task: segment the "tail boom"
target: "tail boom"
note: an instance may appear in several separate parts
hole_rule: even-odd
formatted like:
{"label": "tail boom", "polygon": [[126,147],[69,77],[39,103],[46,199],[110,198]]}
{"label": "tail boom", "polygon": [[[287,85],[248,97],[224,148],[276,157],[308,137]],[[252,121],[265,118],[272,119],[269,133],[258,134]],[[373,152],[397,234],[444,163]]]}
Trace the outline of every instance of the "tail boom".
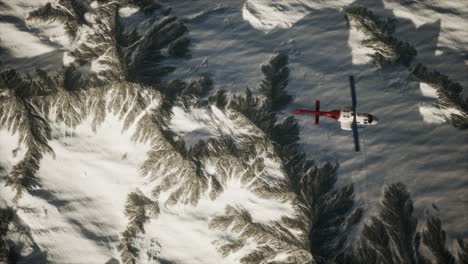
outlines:
{"label": "tail boom", "polygon": [[294,114],[297,115],[313,115],[317,117],[318,116],[323,116],[331,118],[338,121],[340,117],[340,111],[336,110],[330,111],[316,111],[305,109],[294,109],[296,110],[292,113]]}
{"label": "tail boom", "polygon": [[320,113],[320,101],[318,100],[315,101],[316,105],[315,112],[316,112],[315,115],[315,125],[319,125],[319,120],[320,114],[317,113]]}

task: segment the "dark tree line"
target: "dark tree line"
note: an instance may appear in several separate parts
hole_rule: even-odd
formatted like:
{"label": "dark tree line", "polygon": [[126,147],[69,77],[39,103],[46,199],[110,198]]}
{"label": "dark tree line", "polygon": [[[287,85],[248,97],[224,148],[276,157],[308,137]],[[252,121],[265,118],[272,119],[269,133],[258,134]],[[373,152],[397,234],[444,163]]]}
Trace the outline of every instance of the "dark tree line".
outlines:
{"label": "dark tree line", "polygon": [[[385,191],[380,211],[364,228],[358,243],[349,247],[350,231],[361,218],[362,210],[355,205],[352,185],[336,187],[338,164],[329,163],[319,166],[301,150],[299,144],[299,125],[294,117],[281,118],[278,112],[292,100],[285,90],[289,78],[288,55],[279,53],[261,67],[264,77],[257,91],[246,90],[245,95],[237,96],[229,100],[224,91],[219,91],[207,101],[196,102],[214,87],[208,77],[192,83],[176,81],[158,86],[164,96],[162,118],[169,117],[169,112],[176,100],[180,99],[183,104],[213,104],[220,108],[230,107],[241,113],[264,132],[273,142],[289,181],[289,187],[305,206],[309,232],[307,246],[317,263],[468,263],[468,242],[458,241],[459,251],[455,254],[446,248],[446,236],[439,218],[429,218],[422,233],[417,231],[418,221],[413,215],[413,205],[409,194],[404,185],[399,183],[388,186]],[[122,23],[115,13],[115,31],[111,32],[120,66],[126,81],[155,85],[162,76],[172,71],[172,66],[161,67],[160,62],[165,58],[160,51],[168,47],[168,53],[174,57],[187,57],[190,41],[186,36],[187,28],[159,4],[148,0],[135,1],[122,1],[120,5],[134,5],[140,7],[148,16],[160,10],[159,17],[146,35],[141,36],[136,32],[124,32]],[[39,79],[34,81],[29,76],[23,77],[13,70],[0,72],[0,89],[12,90],[29,119],[27,127],[30,131],[31,158],[24,161],[39,161],[43,152],[50,151],[46,141],[50,138],[50,127],[26,99],[33,96],[53,94],[58,85],[71,92],[84,89],[90,78],[84,76],[72,65],[55,77],[48,76],[45,72],[38,70]],[[413,47],[392,37],[395,27],[395,21],[391,19],[381,19],[365,8],[350,8],[345,11],[361,22],[364,29],[374,33],[368,45],[378,45],[380,50],[373,55],[374,62],[380,66],[397,63],[408,66],[416,53]],[[119,247],[125,260],[134,261],[138,250],[132,243],[139,233],[144,231],[144,224],[152,214],[157,214],[159,207],[141,193],[132,193],[127,200],[126,213],[132,221],[123,234],[124,238]],[[87,23],[83,16],[87,9],[78,0],[61,0],[61,7],[53,7],[50,3],[31,13],[30,17],[65,22],[70,36],[76,36],[77,28]],[[459,100],[460,88],[445,76],[420,67],[414,70],[415,76],[439,84],[448,97],[466,106],[467,102]],[[186,159],[191,159],[200,169],[199,161],[193,157],[203,156],[209,143],[197,145],[187,150],[182,140],[174,140],[174,134],[165,127],[160,127],[165,137]],[[10,249],[5,237],[8,232],[8,225],[13,219],[10,210],[0,211],[0,261],[10,259]],[[21,186],[32,186],[37,165],[20,163],[14,184]],[[235,155],[238,150],[232,140],[227,138],[218,140]],[[90,62],[94,55],[76,53],[80,66]],[[433,256],[431,260],[421,255],[420,248],[423,244]]]}
{"label": "dark tree line", "polygon": [[396,20],[392,18],[381,18],[365,7],[357,6],[350,6],[345,9],[345,13],[348,19],[351,20],[356,21],[358,29],[362,30],[369,38],[363,41],[363,43],[367,47],[372,48],[377,51],[371,56],[375,65],[382,67],[387,65],[399,63],[406,66],[410,66],[410,63],[417,54],[416,49],[409,43],[401,41],[394,37],[393,36],[396,26]]}
{"label": "dark tree line", "polygon": [[56,21],[64,23],[66,31],[69,36],[73,38],[77,38],[77,33],[79,26],[87,23],[87,22],[84,16],[88,9],[81,1],[77,0],[60,0],[58,6],[54,6],[49,2],[44,6],[36,10],[32,11],[29,15],[28,19],[39,19],[52,21]]}
{"label": "dark tree line", "polygon": [[[362,44],[377,51],[371,56],[375,65],[382,67],[393,64],[398,63],[410,68],[412,61],[417,54],[416,49],[409,43],[400,41],[392,36],[396,28],[396,19],[392,18],[382,18],[376,15],[370,10],[364,7],[358,6],[350,6],[345,9],[345,13],[348,20],[357,22],[357,27],[365,33],[368,37]],[[412,75],[422,82],[428,83],[438,90],[439,100],[442,106],[447,107],[454,107],[462,112],[462,114],[452,114],[450,119],[453,125],[460,129],[468,129],[468,99],[463,93],[463,87],[458,83],[453,81],[446,75],[435,70],[434,71],[419,63],[412,69]]]}
{"label": "dark tree line", "polygon": [[440,101],[442,105],[447,106],[454,106],[464,114],[460,115],[452,114],[451,119],[452,125],[460,129],[468,129],[468,97],[464,97],[463,90],[464,90],[460,83],[452,81],[449,77],[435,70],[430,69],[420,63],[418,63],[412,72],[415,77],[422,82],[428,83],[432,86],[437,89],[438,96]]}
{"label": "dark tree line", "polygon": [[[443,229],[440,219],[435,216],[429,216],[423,226],[422,232],[418,232],[418,220],[413,214],[413,203],[409,193],[403,183],[395,183],[386,187],[378,215],[372,217],[362,230],[361,239],[349,254],[347,263],[406,264],[415,264],[419,263],[426,264],[465,264],[467,260],[468,248],[465,241],[458,239],[458,250],[452,252],[447,248],[446,241],[446,235]],[[424,246],[429,255],[423,255],[422,247]]]}
{"label": "dark tree line", "polygon": [[[237,96],[229,106],[242,113],[266,133],[273,142],[276,150],[283,162],[283,166],[290,183],[289,187],[306,206],[305,210],[308,217],[309,233],[308,246],[317,263],[324,263],[343,258],[345,251],[345,243],[349,229],[359,220],[358,216],[352,221],[347,221],[354,209],[353,190],[352,185],[341,187],[336,187],[338,165],[330,163],[319,166],[304,153],[297,142],[299,138],[299,127],[295,118],[291,116],[279,121],[276,113],[292,100],[285,90],[289,77],[288,58],[286,54],[280,53],[275,56],[266,64],[262,66],[264,78],[258,91],[261,96],[255,96],[248,88],[244,96]],[[360,209],[356,209],[354,215],[359,216]]]}
{"label": "dark tree line", "polygon": [[[468,256],[468,243],[458,239],[458,253],[452,253],[446,246],[446,236],[439,218],[429,217],[422,232],[417,232],[418,220],[413,214],[413,204],[405,185],[401,183],[390,184],[385,190],[379,214],[371,218],[369,223],[365,225],[359,240],[351,246],[348,246],[350,229],[361,219],[362,209],[354,206],[353,186],[336,187],[338,165],[329,163],[319,167],[301,151],[297,143],[299,132],[298,124],[294,117],[289,117],[281,121],[277,120],[277,112],[291,100],[285,91],[289,71],[287,67],[288,57],[284,54],[278,54],[262,67],[265,78],[261,83],[259,91],[263,98],[255,95],[247,88],[245,95],[236,97],[230,102],[230,106],[242,113],[259,127],[273,140],[277,151],[283,160],[283,164],[290,181],[290,187],[307,206],[310,226],[309,246],[316,263],[371,263],[394,264],[432,263],[436,264],[449,263],[465,264]],[[212,98],[213,103],[224,105],[226,100],[220,92],[217,97]],[[432,256],[422,256],[420,246],[425,246]]]}
{"label": "dark tree line", "polygon": [[[160,49],[168,48],[169,57],[181,57],[188,56],[188,49],[190,41],[187,37],[187,28],[174,16],[170,16],[170,10],[152,1],[131,0],[118,2],[100,0],[99,4],[106,4],[96,10],[98,17],[96,22],[100,29],[88,36],[89,43],[84,41],[77,50],[71,51],[71,55],[75,57],[75,61],[68,66],[63,66],[57,73],[49,73],[38,68],[34,74],[22,74],[16,69],[7,69],[0,71],[0,91],[7,91],[10,96],[0,98],[2,105],[0,123],[6,126],[14,132],[19,131],[29,146],[28,151],[24,159],[14,167],[7,179],[7,185],[11,186],[19,193],[38,184],[35,175],[40,161],[44,153],[54,153],[47,143],[51,136],[48,122],[35,103],[42,101],[37,99],[43,96],[55,95],[60,91],[64,91],[71,97],[80,91],[92,88],[99,88],[103,85],[111,85],[117,82],[141,83],[166,91],[179,85],[175,83],[171,84],[157,85],[161,77],[172,71],[174,67],[160,65],[161,61],[168,58],[162,55]],[[42,7],[30,12],[28,19],[38,19],[46,21],[58,21],[65,24],[68,33],[72,38],[76,38],[78,30],[82,27],[88,25],[84,15],[89,9],[86,3],[76,0],[60,0],[58,4],[48,3]],[[135,31],[126,32],[122,20],[118,15],[118,9],[124,6],[138,6],[151,22],[151,30],[147,31],[146,35],[141,35]],[[99,77],[91,71],[82,69],[89,66],[94,60],[108,52],[112,54],[112,49],[117,56],[111,60],[104,62],[110,69],[99,73]],[[104,22],[107,18],[108,24]]]}
{"label": "dark tree line", "polygon": [[[34,242],[26,244],[21,241],[15,241],[14,236],[22,235],[26,240],[32,241],[31,235],[25,227],[21,225],[21,223],[14,209],[8,206],[0,205],[0,263],[5,264],[14,264],[19,262],[24,263],[32,263],[43,264],[48,263],[47,258],[47,253],[41,250]],[[21,255],[21,251],[27,246],[28,255]]]}
{"label": "dark tree line", "polygon": [[7,237],[10,227],[9,227],[14,218],[14,211],[10,208],[0,208],[0,263],[15,263],[15,254],[12,248],[13,246]]}

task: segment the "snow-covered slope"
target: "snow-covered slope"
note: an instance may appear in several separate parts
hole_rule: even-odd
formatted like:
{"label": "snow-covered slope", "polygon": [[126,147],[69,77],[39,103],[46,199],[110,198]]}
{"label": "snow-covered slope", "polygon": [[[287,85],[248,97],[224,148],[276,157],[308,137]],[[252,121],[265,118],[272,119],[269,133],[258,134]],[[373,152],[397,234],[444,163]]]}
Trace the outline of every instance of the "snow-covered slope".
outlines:
{"label": "snow-covered slope", "polygon": [[312,11],[315,9],[330,8],[340,8],[353,2],[350,0],[317,1],[311,0],[289,0],[285,1],[277,0],[247,0],[243,6],[242,11],[242,18],[247,21],[255,28],[263,31],[268,32],[276,28],[289,28]]}
{"label": "snow-covered slope", "polygon": [[[440,87],[413,78],[410,71],[417,61],[467,86],[464,31],[466,4],[444,8],[441,1],[398,3],[394,1],[241,0],[231,1],[141,1],[93,1],[59,0],[47,5],[45,1],[0,1],[0,178],[0,263],[6,251],[23,263],[314,263],[340,259],[351,251],[377,211],[384,186],[402,181],[411,193],[419,226],[410,228],[409,232],[426,228],[424,221],[430,213],[440,218],[449,238],[467,238],[468,137],[465,130],[456,129],[450,124],[453,112],[463,116],[459,106],[440,103]],[[377,50],[363,44],[369,36],[344,16],[343,8],[350,4],[367,6],[378,15],[395,17],[398,22],[393,36],[414,45],[418,52],[410,68],[397,64],[377,69],[369,56]],[[295,107],[308,108],[316,98],[322,100],[322,109],[329,110],[350,104],[348,74],[356,77],[359,110],[375,114],[381,120],[378,126],[360,130],[362,153],[353,153],[352,136],[325,118],[317,128],[309,117],[291,117]],[[392,185],[405,213],[413,210],[402,185]],[[14,218],[7,221],[2,218],[4,208],[13,208]]]}
{"label": "snow-covered slope", "polygon": [[[61,263],[80,263],[85,260],[96,263],[104,263],[117,254],[113,245],[119,241],[119,234],[124,228],[127,221],[123,210],[128,194],[138,188],[145,190],[148,182],[138,169],[146,159],[151,146],[146,142],[136,142],[134,138],[136,127],[142,116],[157,105],[149,100],[148,106],[131,124],[126,124],[122,118],[130,114],[133,109],[129,108],[128,112],[113,111],[105,112],[100,124],[96,125],[96,115],[88,115],[76,126],[66,125],[58,116],[67,120],[77,118],[59,103],[53,103],[48,119],[51,121],[51,139],[48,143],[52,151],[40,160],[36,175],[38,183],[16,201],[14,192],[7,188],[2,191],[3,198],[15,202],[16,214],[28,227],[35,242],[47,253],[49,261]],[[7,150],[2,156],[2,166],[8,173],[19,161],[20,153],[30,149],[25,140],[5,141],[9,137],[2,137],[1,148]],[[110,90],[105,96],[110,99],[114,93]],[[126,104],[131,106],[132,100],[129,94]],[[9,144],[16,143],[19,149],[13,148]],[[90,107],[89,112],[96,110]],[[16,133],[24,134],[21,130]],[[9,152],[16,153],[12,156]],[[5,116],[7,112],[2,111]]]}
{"label": "snow-covered slope", "polygon": [[[152,263],[153,259],[187,262],[194,259],[200,262],[216,263],[225,259],[218,249],[233,239],[243,241],[236,231],[230,236],[224,228],[214,229],[209,226],[214,217],[223,215],[228,205],[248,213],[254,223],[267,225],[282,221],[282,217],[295,215],[295,208],[287,193],[282,194],[267,189],[282,186],[284,179],[277,158],[272,157],[272,146],[260,144],[258,158],[225,155],[222,144],[216,144],[214,149],[209,150],[201,165],[202,175],[197,176],[193,162],[183,160],[177,152],[164,145],[165,138],[147,135],[142,126],[148,126],[148,121],[140,123],[158,104],[157,98],[149,94],[134,94],[117,90],[136,88],[119,86],[102,94],[108,112],[100,113],[104,117],[96,125],[96,114],[88,115],[76,126],[68,126],[56,116],[62,111],[60,103],[52,107],[50,114],[52,139],[48,143],[53,153],[45,155],[40,162],[36,176],[39,184],[25,193],[15,202],[14,193],[8,189],[2,190],[2,197],[15,207],[17,216],[28,226],[34,240],[47,254],[48,261],[59,263],[104,263],[112,258],[119,259],[119,251],[116,247],[119,243],[121,234],[127,226],[125,207],[128,195],[133,192],[141,192],[149,197],[156,188],[162,193],[155,198],[160,207],[160,213],[145,225],[146,232],[136,237],[135,243],[139,247],[138,263]],[[201,120],[196,127],[188,126],[177,113],[180,109],[175,106],[170,128],[176,132],[199,133],[198,130],[221,131],[201,138],[192,135],[191,140],[206,140],[232,136],[250,148],[253,142],[250,136],[254,134],[242,120],[232,120],[216,107],[198,110],[208,116],[217,116],[218,120],[209,118]],[[16,150],[18,139],[2,129],[2,166],[8,173],[24,155],[24,150],[29,148],[23,144]],[[256,242],[249,240],[241,250],[224,261],[236,263],[255,248]],[[197,183],[190,177],[199,177],[206,174],[210,180],[201,186],[189,186]],[[142,112],[137,111],[136,98],[146,100]],[[225,123],[231,123],[235,133],[225,129]],[[99,113],[97,109],[89,108],[90,113]],[[149,139],[142,142],[136,139],[140,137]],[[74,117],[65,115],[65,120]],[[178,200],[185,201],[177,206]],[[155,126],[149,129],[159,129]]]}
{"label": "snow-covered slope", "polygon": [[[143,2],[147,14],[138,8],[140,3],[127,3],[128,7],[120,12],[116,3],[94,2],[89,5],[70,0],[32,8],[27,20],[60,21],[66,25],[66,38],[70,43],[65,59],[42,61],[43,50],[13,44],[9,42],[2,46],[9,66],[1,75],[1,184],[5,186],[0,195],[3,207],[13,208],[15,212],[14,227],[8,233],[11,255],[26,263],[105,263],[119,261],[126,263],[189,262],[194,263],[251,262],[261,255],[266,259],[291,258],[309,261],[313,258],[307,248],[307,220],[298,198],[287,188],[289,179],[284,174],[281,160],[268,136],[242,115],[218,103],[214,104],[198,98],[205,89],[203,81],[158,84],[157,79],[174,69],[161,65],[160,61],[181,55],[186,46],[185,26],[161,6]],[[35,73],[18,66],[19,55],[42,62]],[[13,28],[26,19],[22,13],[12,13],[19,18],[8,25]],[[42,31],[23,29],[40,43]],[[19,235],[20,228],[29,234],[25,239]],[[15,3],[9,1],[8,8],[15,10]],[[277,254],[266,254],[273,249]]]}

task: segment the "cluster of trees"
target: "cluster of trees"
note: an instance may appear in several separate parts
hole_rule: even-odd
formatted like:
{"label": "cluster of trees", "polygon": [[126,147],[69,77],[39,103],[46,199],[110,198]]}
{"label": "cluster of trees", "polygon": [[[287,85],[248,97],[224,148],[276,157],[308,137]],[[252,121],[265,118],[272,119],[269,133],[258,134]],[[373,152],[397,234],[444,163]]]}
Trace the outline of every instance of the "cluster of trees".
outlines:
{"label": "cluster of trees", "polygon": [[144,225],[150,218],[158,215],[160,210],[158,204],[147,197],[140,191],[129,193],[125,209],[125,213],[129,220],[127,227],[123,233],[120,242],[116,248],[121,252],[121,259],[123,263],[138,263],[139,251],[138,247],[133,243],[140,233],[144,233]]}
{"label": "cluster of trees", "polygon": [[[252,95],[251,91],[247,90],[245,96],[240,96],[231,101],[231,107],[242,113],[263,130],[274,141],[276,149],[281,157],[290,182],[290,187],[306,206],[309,229],[308,245],[315,263],[380,263],[385,264],[412,263],[467,263],[468,249],[466,241],[458,240],[458,253],[452,253],[446,246],[446,236],[440,220],[434,216],[429,217],[422,232],[418,232],[418,220],[413,214],[413,204],[408,191],[402,183],[391,184],[385,189],[379,214],[371,218],[362,231],[357,242],[349,246],[351,228],[361,219],[362,209],[355,206],[352,185],[339,188],[335,186],[337,178],[337,165],[328,163],[320,167],[316,165],[301,152],[297,144],[299,130],[295,117],[289,117],[281,122],[276,119],[276,110],[281,109],[290,99],[284,90],[288,80],[287,54],[278,54],[262,67],[265,77],[259,90],[262,98]],[[423,255],[422,245],[430,255]]]}
{"label": "cluster of trees", "polygon": [[[293,116],[278,121],[277,113],[292,99],[285,91],[289,79],[288,56],[280,52],[262,67],[264,78],[258,90],[258,95],[253,95],[251,91],[247,89],[245,96],[238,96],[233,99],[229,106],[247,117],[269,137],[273,142],[277,153],[281,158],[288,179],[290,191],[295,193],[303,206],[304,214],[308,218],[301,223],[309,234],[304,246],[313,256],[316,262],[322,262],[330,260],[344,253],[346,237],[352,226],[360,219],[356,216],[353,221],[346,221],[354,208],[353,191],[353,186],[336,187],[338,165],[330,163],[319,166],[302,152],[297,142],[299,138],[299,125]],[[359,208],[353,214],[359,216]]]}
{"label": "cluster of trees", "polygon": [[[350,232],[361,219],[362,209],[355,205],[352,185],[336,187],[338,164],[329,163],[319,166],[304,153],[298,144],[299,136],[299,125],[294,117],[281,118],[277,113],[291,101],[291,96],[285,92],[289,78],[288,55],[279,53],[261,67],[264,77],[257,91],[246,90],[245,94],[227,98],[225,92],[219,91],[207,100],[199,100],[214,86],[209,78],[202,78],[199,82],[187,83],[179,81],[157,86],[165,97],[161,109],[160,130],[169,143],[187,160],[193,163],[198,179],[203,179],[200,160],[206,154],[208,146],[220,145],[230,150],[230,155],[239,156],[239,150],[231,139],[225,138],[199,144],[189,150],[164,125],[170,116],[169,112],[176,101],[185,104],[213,104],[222,109],[229,108],[243,115],[264,132],[273,143],[288,178],[288,187],[297,197],[307,219],[296,224],[307,230],[306,243],[297,243],[291,238],[299,252],[308,251],[316,263],[463,263],[468,263],[468,243],[458,240],[458,254],[453,253],[446,248],[446,236],[438,218],[429,218],[422,233],[417,231],[418,221],[413,215],[413,206],[409,194],[404,185],[399,183],[388,186],[385,191],[380,211],[363,229],[360,240],[354,246],[349,246]],[[16,165],[6,181],[20,193],[37,183],[34,175],[43,154],[52,151],[47,144],[51,133],[47,121],[32,103],[32,97],[56,94],[58,89],[74,95],[92,82],[92,78],[77,69],[102,55],[105,50],[112,48],[118,56],[117,61],[108,62],[118,71],[108,73],[116,77],[113,82],[124,81],[155,85],[163,75],[174,69],[170,67],[162,67],[160,63],[164,58],[160,50],[166,47],[172,57],[188,57],[190,41],[186,36],[187,28],[159,4],[149,0],[137,1],[127,0],[119,4],[139,6],[148,17],[159,10],[161,16],[143,37],[137,31],[125,32],[117,14],[118,8],[116,3],[113,10],[104,10],[114,21],[113,28],[103,31],[108,36],[96,35],[91,40],[106,42],[103,50],[93,51],[86,47],[73,53],[78,62],[66,68],[55,77],[51,77],[41,70],[37,72],[38,79],[21,76],[14,70],[8,70],[0,73],[0,89],[9,91],[12,96],[0,98],[1,124],[5,124],[14,131],[23,131],[23,140],[29,147],[24,160]],[[372,56],[375,63],[380,66],[397,63],[409,66],[417,51],[409,44],[399,41],[392,36],[395,30],[395,20],[379,18],[366,8],[350,7],[345,11],[350,20],[355,20],[370,37],[365,44],[377,50]],[[144,223],[159,213],[159,206],[139,191],[129,195],[126,208],[129,224],[118,247],[123,261],[135,264],[139,250],[133,246],[134,241],[144,230]],[[60,6],[53,6],[49,3],[30,14],[30,19],[40,19],[64,22],[69,35],[76,38],[79,27],[87,24],[84,14],[87,8],[78,0],[60,0]],[[446,97],[457,103],[466,111],[468,102],[460,100],[461,87],[440,73],[430,71],[419,65],[413,73],[418,78],[439,85]],[[8,261],[11,252],[6,237],[12,217],[11,211],[0,209],[0,261]],[[269,256],[265,252],[249,256],[244,262],[257,263]],[[274,230],[245,221],[250,225],[251,230],[263,230],[274,239]],[[242,221],[249,218],[244,211],[228,207],[233,216],[243,215]],[[433,260],[429,260],[421,252],[421,244],[428,249]],[[12,110],[17,110],[15,118],[6,118]],[[308,259],[302,255],[297,259]]]}
{"label": "cluster of trees", "polygon": [[0,263],[15,263],[15,256],[14,250],[11,249],[12,245],[7,237],[10,229],[10,224],[14,218],[14,212],[11,208],[7,207],[7,208],[0,207]]}
{"label": "cluster of trees", "polygon": [[40,19],[48,21],[57,21],[63,23],[65,27],[66,32],[71,38],[75,39],[77,36],[77,32],[80,26],[87,23],[85,17],[85,13],[89,10],[81,1],[75,0],[60,0],[58,5],[54,6],[49,2],[44,6],[34,11],[30,12],[28,19]]}
{"label": "cluster of trees", "polygon": [[[14,132],[19,132],[21,139],[29,148],[24,159],[14,167],[7,179],[7,185],[12,186],[19,194],[37,184],[35,176],[40,161],[45,153],[54,153],[47,143],[51,136],[48,121],[41,111],[43,102],[37,98],[43,96],[52,96],[57,95],[57,101],[63,99],[62,93],[67,93],[65,101],[78,100],[80,91],[104,85],[108,86],[120,82],[131,82],[153,84],[166,73],[172,71],[159,65],[164,58],[159,51],[164,48],[168,48],[170,56],[177,57],[187,56],[190,40],[186,37],[187,29],[176,17],[169,15],[170,10],[152,1],[129,0],[120,2],[98,1],[100,5],[97,11],[98,18],[95,22],[100,29],[93,31],[87,36],[79,36],[79,30],[83,27],[90,26],[84,15],[89,11],[88,6],[81,1],[75,0],[60,0],[58,4],[48,4],[29,13],[28,20],[58,21],[64,24],[68,34],[74,41],[78,38],[86,38],[76,50],[70,51],[75,60],[70,66],[63,66],[60,71],[51,74],[38,68],[34,74],[22,74],[14,69],[7,69],[0,72],[0,90],[7,92],[0,99],[1,104],[0,109],[0,124],[4,125]],[[153,25],[146,35],[139,35],[135,30],[130,33],[126,32],[118,13],[118,9],[125,6],[138,6],[148,18],[153,20]],[[103,56],[108,69],[97,73],[87,70],[93,61]]]}
{"label": "cluster of trees", "polygon": [[[35,244],[28,229],[21,222],[13,208],[0,204],[0,263],[5,264],[14,264],[20,261],[23,263],[47,263],[47,252],[42,251],[37,244]],[[17,237],[21,237],[21,241],[18,241]],[[26,253],[25,255],[21,255],[21,253]]]}
{"label": "cluster of trees", "polygon": [[[345,13],[348,20],[356,22],[357,28],[363,31],[369,38],[363,41],[364,45],[377,51],[371,55],[374,64],[380,67],[397,63],[410,67],[412,61],[417,54],[416,49],[409,43],[400,41],[391,35],[395,32],[396,24],[396,19],[392,18],[382,18],[376,15],[370,10],[364,7],[358,6],[350,6],[345,9]],[[468,99],[463,94],[463,87],[458,83],[451,80],[448,76],[437,71],[429,69],[419,62],[412,70],[412,75],[416,77],[419,81],[430,84],[438,90],[439,100],[442,106],[454,107],[464,113],[460,115],[452,114],[451,119],[453,125],[460,129],[464,129],[468,128]]]}
{"label": "cluster of trees", "polygon": [[369,222],[364,227],[360,236],[360,240],[350,250],[347,254],[344,262],[340,261],[339,263],[361,264],[368,263],[397,264],[397,263],[412,264],[422,263],[427,264],[453,264],[457,263],[462,264],[468,263],[468,251],[467,242],[460,239],[458,241],[458,249],[456,254],[452,253],[446,246],[446,235],[439,218],[435,216],[428,216],[422,232],[418,232],[418,220],[413,214],[413,204],[409,193],[403,183],[395,183],[386,187],[378,215],[372,217]]}
{"label": "cluster of trees", "polygon": [[462,115],[452,114],[451,119],[452,125],[460,129],[468,129],[468,97],[464,97],[463,88],[460,84],[449,79],[449,77],[435,70],[430,70],[425,66],[420,63],[418,63],[412,72],[415,77],[422,82],[428,83],[438,91],[439,100],[443,106],[455,107],[455,108],[460,110],[463,114]]}
{"label": "cluster of trees", "polygon": [[417,54],[416,49],[410,44],[399,40],[392,36],[396,27],[396,20],[392,18],[381,18],[365,7],[357,6],[350,6],[345,9],[345,13],[349,21],[357,22],[356,24],[357,28],[363,31],[369,38],[362,42],[366,46],[375,50],[376,52],[371,56],[375,65],[382,67],[388,65],[399,63],[408,66]]}
{"label": "cluster of trees", "polygon": [[[27,150],[24,158],[14,166],[6,177],[6,185],[12,187],[17,193],[18,199],[24,191],[39,185],[36,175],[42,157],[47,153],[54,154],[48,143],[51,138],[51,130],[47,116],[53,106],[60,108],[57,114],[57,121],[73,126],[82,121],[84,116],[95,108],[97,124],[106,111],[101,91],[113,86],[124,87],[119,96],[138,96],[140,90],[159,88],[156,84],[162,76],[174,69],[161,66],[160,62],[168,57],[187,58],[190,41],[187,37],[187,28],[175,17],[170,15],[170,10],[153,1],[143,0],[110,1],[102,0],[97,1],[95,25],[86,19],[85,13],[89,11],[89,2],[74,0],[61,0],[56,4],[49,3],[29,13],[28,20],[40,20],[63,23],[70,40],[80,44],[78,48],[69,53],[76,59],[68,66],[63,66],[60,71],[51,73],[38,69],[32,74],[22,74],[12,68],[0,71],[0,90],[3,94],[0,98],[0,124],[20,135],[20,142],[26,144]],[[123,258],[131,258],[135,254],[128,246],[142,229],[145,214],[138,211],[131,211],[131,207],[141,207],[138,203],[139,194],[133,194],[129,196],[128,216],[133,220],[124,234],[120,246]],[[152,27],[142,35],[135,30],[128,32],[117,10],[126,6],[138,6]],[[99,62],[105,65],[104,70],[97,72],[90,71],[90,65],[99,58],[104,58]],[[87,97],[95,97],[93,106],[89,108]],[[168,48],[169,56],[163,56],[159,50]],[[138,104],[144,104],[146,99],[138,97]],[[124,102],[128,98],[120,99],[114,103]],[[150,87],[139,86],[134,83],[145,84]],[[85,27],[100,29],[81,30]],[[128,92],[130,88],[138,90]],[[81,37],[87,40],[80,42]],[[6,219],[2,213],[2,220]]]}

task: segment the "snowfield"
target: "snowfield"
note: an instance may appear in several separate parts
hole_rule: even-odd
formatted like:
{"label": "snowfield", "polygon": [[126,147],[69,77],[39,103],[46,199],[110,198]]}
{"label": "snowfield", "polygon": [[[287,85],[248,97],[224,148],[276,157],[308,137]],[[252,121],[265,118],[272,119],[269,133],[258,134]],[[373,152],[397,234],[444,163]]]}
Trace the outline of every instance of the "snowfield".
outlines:
{"label": "snowfield", "polygon": [[[135,129],[123,130],[123,123],[115,115],[108,115],[102,125],[98,127],[96,131],[92,130],[91,119],[86,120],[75,129],[58,124],[53,129],[52,134],[54,139],[49,143],[55,154],[44,157],[37,174],[40,182],[40,187],[36,188],[20,199],[16,205],[18,216],[28,224],[34,239],[41,247],[47,250],[50,259],[59,263],[80,263],[80,259],[87,259],[94,263],[104,263],[117,254],[112,245],[116,242],[127,221],[123,211],[128,193],[140,187],[144,189],[145,179],[139,172],[139,167],[146,158],[146,153],[151,147],[147,144],[136,143],[131,139]],[[8,157],[6,152],[2,157],[2,161],[14,163],[17,158]],[[2,143],[1,149],[12,149],[7,145],[15,141]]]}
{"label": "snowfield", "polygon": [[20,31],[16,31],[16,28],[12,24],[2,23],[0,28],[0,34],[4,36],[16,36],[13,38],[2,38],[2,46],[10,51],[12,56],[19,58],[32,57],[40,55],[46,53],[50,52],[54,49],[41,43],[41,42],[38,38],[30,34]]}
{"label": "snowfield", "polygon": [[217,138],[228,135],[235,138],[242,134],[249,134],[248,129],[236,126],[221,110],[216,107],[212,107],[208,109],[196,108],[192,108],[185,110],[178,106],[172,108],[172,112],[173,115],[170,121],[169,128],[179,137],[184,140],[186,147],[189,148],[201,141],[206,141],[211,138]]}
{"label": "snowfield", "polygon": [[[214,230],[207,224],[214,216],[223,214],[226,205],[233,205],[243,208],[251,213],[253,221],[261,223],[266,223],[278,220],[285,215],[289,215],[293,213],[293,208],[289,204],[278,201],[260,198],[248,190],[237,180],[233,179],[224,186],[226,190],[216,200],[212,200],[207,196],[201,198],[196,207],[183,205],[165,209],[163,211],[157,220],[148,224],[148,230],[141,241],[157,241],[157,249],[159,252],[157,259],[185,263],[201,263],[205,262],[214,263],[238,263],[241,258],[255,248],[256,244],[254,240],[240,251],[230,255],[226,258],[216,250],[222,244],[224,239],[235,239],[238,235],[234,232],[227,232],[223,230]],[[148,263],[143,259],[141,263]]]}
{"label": "snowfield", "polygon": [[[454,116],[467,117],[459,106],[441,100],[442,88],[415,78],[412,74],[418,62],[440,72],[464,86],[463,95],[468,95],[468,3],[443,1],[335,0],[285,0],[181,1],[127,1],[117,5],[112,1],[53,0],[48,7],[46,1],[0,0],[0,210],[11,209],[15,217],[9,219],[0,211],[0,263],[13,255],[21,263],[146,263],[312,263],[342,258],[371,232],[370,223],[383,218],[385,228],[391,227],[381,212],[384,189],[400,181],[407,188],[412,200],[411,204],[401,197],[403,215],[414,208],[413,218],[419,220],[416,230],[423,233],[431,216],[439,217],[447,236],[447,248],[453,252],[462,252],[452,239],[468,239],[468,130],[455,128],[452,122]],[[394,37],[412,44],[418,53],[409,67],[398,64],[377,68],[370,57],[377,49],[365,45],[369,38],[353,20],[348,20],[343,11],[348,5],[369,7],[377,16],[396,18]],[[316,99],[321,100],[321,110],[333,110],[351,104],[348,75],[355,75],[359,111],[371,113],[379,118],[379,124],[360,130],[361,153],[354,152],[352,135],[332,120],[321,118],[318,127],[310,116],[292,116],[295,108],[312,108]],[[30,12],[54,7],[57,16],[38,15],[31,20]],[[423,254],[435,254],[425,241]],[[407,263],[397,257],[394,263]]]}
{"label": "snowfield", "polygon": [[[449,120],[452,114],[458,114],[458,115],[462,114],[458,109],[447,107],[438,106],[433,104],[432,105],[427,103],[422,103],[419,107],[419,112],[423,118],[424,122],[431,124],[441,124]],[[423,96],[430,98],[438,98],[437,90],[425,83],[420,83],[420,90]]]}
{"label": "snowfield", "polygon": [[276,28],[290,28],[297,22],[303,18],[315,9],[332,8],[336,8],[338,9],[352,3],[352,1],[347,0],[335,1],[337,0],[327,1],[301,0],[290,0],[286,1],[272,0],[247,0],[243,6],[242,11],[242,15],[243,19],[250,23],[253,27],[266,33]]}

